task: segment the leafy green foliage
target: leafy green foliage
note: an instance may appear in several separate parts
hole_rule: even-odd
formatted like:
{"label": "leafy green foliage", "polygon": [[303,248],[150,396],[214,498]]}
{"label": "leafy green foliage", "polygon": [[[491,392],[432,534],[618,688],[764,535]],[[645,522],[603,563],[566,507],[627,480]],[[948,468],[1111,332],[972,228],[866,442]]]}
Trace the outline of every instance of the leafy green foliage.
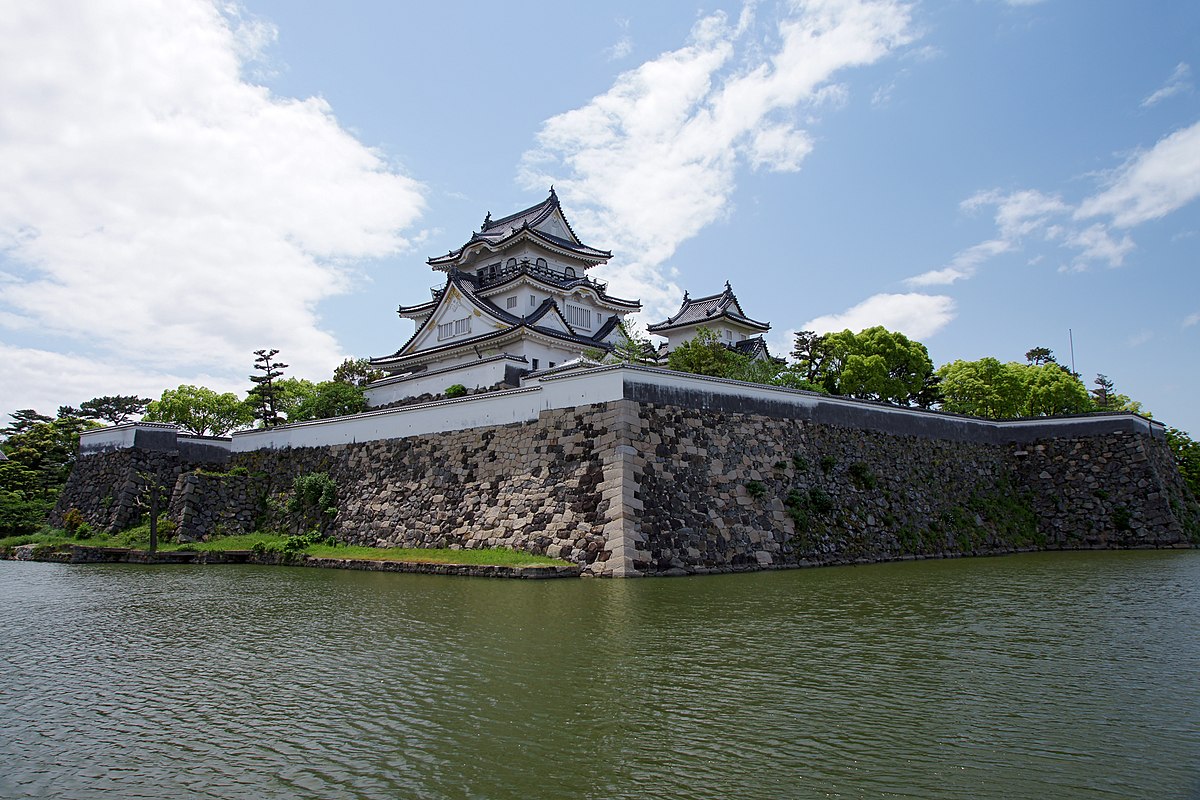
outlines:
{"label": "leafy green foliage", "polygon": [[1200,500],[1200,442],[1193,441],[1186,432],[1175,428],[1166,428],[1166,434],[1167,442],[1185,482],[1196,498]]}
{"label": "leafy green foliage", "polygon": [[219,393],[206,387],[191,385],[181,385],[175,389],[165,390],[159,400],[149,402],[143,420],[175,424],[185,431],[198,436],[223,436],[234,430],[247,426],[254,420],[253,409],[232,393]]}
{"label": "leafy green foliage", "polygon": [[34,534],[44,527],[46,518],[53,506],[52,502],[42,499],[28,499],[21,493],[0,489],[0,537],[24,536]]}
{"label": "leafy green foliage", "polygon": [[310,393],[305,396],[294,406],[288,406],[288,422],[316,419],[323,419],[359,413],[366,409],[367,404],[363,390],[360,386],[338,381],[327,381],[316,384]]}
{"label": "leafy green foliage", "polygon": [[293,482],[294,495],[289,505],[289,510],[296,512],[315,510],[324,515],[332,516],[337,513],[337,492],[336,485],[327,473],[307,473],[296,477]]}
{"label": "leafy green foliage", "polygon": [[110,423],[114,425],[121,424],[129,421],[131,417],[139,416],[146,410],[147,404],[151,402],[149,398],[140,398],[135,395],[117,395],[115,396],[102,396],[83,402],[80,406],[78,416]]}
{"label": "leafy green foliage", "polygon": [[846,469],[851,480],[858,488],[866,490],[875,488],[877,484],[877,478],[873,472],[865,462],[854,462]]}
{"label": "leafy green foliage", "polygon": [[916,403],[929,389],[933,366],[925,346],[899,333],[876,326],[854,333],[848,330],[820,335],[807,331],[798,332],[792,355],[796,362],[792,368],[802,379],[821,385],[829,393],[906,405]]}
{"label": "leafy green foliage", "polygon": [[751,480],[745,484],[746,492],[753,498],[758,499],[763,497],[766,492],[766,487],[761,481]]}
{"label": "leafy green foliage", "polygon": [[819,462],[819,465],[822,472],[828,475],[836,467],[836,458],[831,455],[827,454],[822,456]]}
{"label": "leafy green foliage", "polygon": [[720,342],[715,332],[706,328],[702,328],[697,331],[696,336],[676,347],[668,355],[668,368],[673,370],[708,376],[734,379],[748,368],[750,359],[743,354],[735,352]]}
{"label": "leafy green foliage", "polygon": [[1078,379],[1054,363],[1031,364],[1007,363],[989,357],[974,361],[955,361],[940,368],[937,375],[941,378],[942,410],[991,418],[1006,418],[1081,413],[1091,410],[1088,392]]}
{"label": "leafy green foliage", "polygon": [[347,358],[333,372],[332,380],[337,382],[350,384],[354,386],[363,387],[374,381],[379,380],[387,375],[384,371],[370,366],[370,360],[366,358],[354,359]]}
{"label": "leafy green foliage", "polygon": [[445,396],[452,399],[464,396],[467,394],[467,388],[462,384],[454,384],[447,387],[444,391]]}

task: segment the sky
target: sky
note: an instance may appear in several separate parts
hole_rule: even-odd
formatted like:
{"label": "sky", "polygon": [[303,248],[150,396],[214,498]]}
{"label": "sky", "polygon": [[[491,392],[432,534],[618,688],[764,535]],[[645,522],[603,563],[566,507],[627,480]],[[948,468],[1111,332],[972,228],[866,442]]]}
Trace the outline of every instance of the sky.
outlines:
{"label": "sky", "polygon": [[290,375],[324,381],[343,358],[390,355],[412,332],[396,306],[425,301],[438,277],[424,261],[464,243],[489,212],[498,217],[542,201],[552,184],[582,241],[615,254],[598,273],[614,294],[643,301],[643,324],[666,319],[683,297],[718,293],[728,279],[748,316],[772,323],[768,341],[776,354],[788,353],[794,331],[886,326],[925,343],[936,365],[987,356],[1020,362],[1031,347],[1047,346],[1090,381],[1100,372],[1162,421],[1200,436],[1200,92],[1200,3],[1031,0],[743,2],[437,3],[162,0],[18,0],[0,19],[0,414],[31,407],[45,413],[105,394],[158,395],[185,382],[244,393],[257,348],[278,348]]}

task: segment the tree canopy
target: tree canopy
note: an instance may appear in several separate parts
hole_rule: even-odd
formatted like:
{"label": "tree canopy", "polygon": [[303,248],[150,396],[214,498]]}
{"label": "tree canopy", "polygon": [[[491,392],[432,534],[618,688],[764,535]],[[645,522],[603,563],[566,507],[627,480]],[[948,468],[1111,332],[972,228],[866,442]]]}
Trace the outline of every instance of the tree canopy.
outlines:
{"label": "tree canopy", "polygon": [[315,384],[305,381],[297,381],[292,395],[287,400],[286,412],[288,422],[328,418],[358,413],[365,410],[367,406],[365,397],[361,386],[334,380]]}
{"label": "tree canopy", "polygon": [[149,403],[143,418],[147,421],[172,423],[195,435],[224,436],[232,431],[249,425],[254,419],[253,410],[233,393],[219,393],[204,386],[182,385],[175,389],[164,391],[160,399]]}
{"label": "tree canopy", "polygon": [[1092,409],[1086,387],[1075,377],[1051,361],[1021,364],[1015,362],[1003,363],[994,358],[987,357],[974,361],[957,360],[938,369],[943,410],[991,418],[1009,418],[1086,412]]}
{"label": "tree canopy", "polygon": [[921,402],[928,394],[933,372],[933,365],[925,346],[901,333],[890,331],[880,325],[855,333],[849,330],[818,335],[808,330],[797,333],[792,354],[796,361],[793,369],[802,379],[819,385],[830,393],[907,405]]}
{"label": "tree canopy", "polygon": [[79,408],[79,416],[118,425],[129,421],[131,417],[138,416],[144,412],[151,399],[138,397],[135,395],[99,396],[82,403]]}
{"label": "tree canopy", "polygon": [[347,357],[333,372],[332,380],[362,387],[376,380],[381,379],[387,375],[384,371],[370,366],[370,360],[366,358],[352,359]]}

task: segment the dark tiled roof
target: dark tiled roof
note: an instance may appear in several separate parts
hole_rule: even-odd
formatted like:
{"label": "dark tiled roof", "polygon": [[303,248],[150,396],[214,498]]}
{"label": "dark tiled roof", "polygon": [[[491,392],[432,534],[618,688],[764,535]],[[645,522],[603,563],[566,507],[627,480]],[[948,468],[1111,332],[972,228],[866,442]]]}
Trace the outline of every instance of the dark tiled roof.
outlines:
{"label": "dark tiled roof", "polygon": [[676,314],[664,321],[646,327],[649,332],[660,332],[679,327],[712,322],[723,317],[739,324],[762,331],[770,330],[770,323],[760,322],[746,317],[728,282],[726,282],[725,289],[722,293],[692,300],[686,293],[680,309]]}
{"label": "dark tiled roof", "polygon": [[[547,199],[536,205],[497,220],[492,220],[489,214],[485,219],[480,231],[473,234],[465,245],[444,255],[430,258],[427,263],[437,266],[452,262],[458,259],[466,247],[473,243],[483,241],[494,247],[499,246],[521,233],[526,232],[552,245],[587,258],[606,259],[611,257],[611,252],[590,247],[581,243],[562,210],[553,186]],[[534,228],[548,218],[557,210],[561,214],[571,238],[559,237]]]}
{"label": "dark tiled roof", "polygon": [[547,298],[527,317],[516,316],[486,299],[475,296],[473,276],[453,269],[447,277],[447,288],[453,284],[467,300],[484,312],[501,321],[507,323],[510,327],[414,353],[404,352],[432,322],[432,314],[419,325],[410,338],[393,355],[370,358],[371,363],[381,365],[439,352],[444,352],[462,346],[468,346],[499,337],[521,327],[555,338],[590,347],[608,350],[610,346],[602,341],[620,321],[617,315],[612,315],[590,336],[577,335],[536,324],[551,312],[563,318],[554,298]]}

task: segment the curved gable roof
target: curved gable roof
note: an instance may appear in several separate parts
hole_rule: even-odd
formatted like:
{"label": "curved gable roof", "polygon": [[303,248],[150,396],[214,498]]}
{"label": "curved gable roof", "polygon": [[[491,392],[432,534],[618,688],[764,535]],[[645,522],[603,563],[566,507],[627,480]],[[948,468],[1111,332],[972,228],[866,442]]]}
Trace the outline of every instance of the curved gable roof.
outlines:
{"label": "curved gable roof", "polygon": [[647,331],[657,333],[693,325],[703,325],[724,318],[743,326],[762,331],[770,330],[770,324],[749,318],[745,315],[731,287],[730,282],[726,282],[724,291],[715,295],[692,299],[686,293],[679,311],[665,321],[647,326]]}

